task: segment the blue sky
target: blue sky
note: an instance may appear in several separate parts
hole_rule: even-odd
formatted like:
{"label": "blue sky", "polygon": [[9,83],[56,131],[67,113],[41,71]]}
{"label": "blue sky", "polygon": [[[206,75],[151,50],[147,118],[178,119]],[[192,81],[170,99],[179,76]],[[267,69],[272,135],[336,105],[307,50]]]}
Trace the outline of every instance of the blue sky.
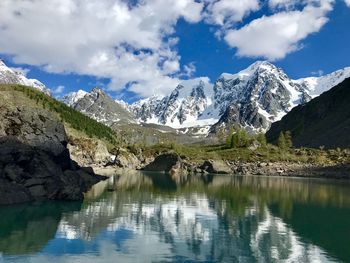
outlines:
{"label": "blue sky", "polygon": [[170,4],[169,0],[145,1],[141,6],[134,1],[132,5],[116,0],[65,0],[46,3],[41,0],[14,2],[10,0],[1,0],[0,5],[0,55],[8,66],[29,69],[27,76],[38,79],[54,90],[59,86],[63,86],[55,96],[61,96],[68,92],[83,89],[88,91],[97,86],[104,87],[114,98],[121,98],[129,102],[155,94],[166,94],[176,87],[177,83],[183,79],[207,76],[213,83],[222,72],[234,73],[245,68],[255,61],[266,59],[283,68],[290,77],[297,78],[331,72],[350,65],[350,3],[346,0],[271,0],[267,1],[249,0],[236,1],[232,0],[201,1],[187,0],[180,0],[175,4]]}

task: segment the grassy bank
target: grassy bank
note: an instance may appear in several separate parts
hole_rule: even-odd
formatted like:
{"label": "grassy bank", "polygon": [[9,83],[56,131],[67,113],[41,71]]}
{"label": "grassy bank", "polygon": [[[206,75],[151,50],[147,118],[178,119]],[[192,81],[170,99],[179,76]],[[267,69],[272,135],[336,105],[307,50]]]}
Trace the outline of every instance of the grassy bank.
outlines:
{"label": "grassy bank", "polygon": [[327,165],[331,165],[343,163],[350,163],[350,150],[342,149],[331,150],[317,149],[309,149],[305,148],[297,149],[292,148],[283,150],[273,145],[268,145],[253,150],[246,147],[236,148],[228,148],[226,144],[210,145],[201,145],[197,144],[191,145],[169,144],[159,144],[154,146],[144,147],[135,146],[129,147],[130,151],[137,153],[142,149],[143,154],[146,156],[153,156],[166,151],[174,151],[180,155],[194,162],[202,162],[203,160],[214,159],[222,159],[230,161],[255,162],[292,162],[309,163]]}

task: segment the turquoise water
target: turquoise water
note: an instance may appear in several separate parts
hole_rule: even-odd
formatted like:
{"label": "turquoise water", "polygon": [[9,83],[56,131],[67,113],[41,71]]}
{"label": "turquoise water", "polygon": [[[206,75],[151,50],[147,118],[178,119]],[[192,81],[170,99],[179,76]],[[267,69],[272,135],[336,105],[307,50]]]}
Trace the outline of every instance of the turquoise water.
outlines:
{"label": "turquoise water", "polygon": [[175,262],[350,262],[350,184],[346,182],[326,180],[268,177],[210,176],[203,177],[173,177],[162,174],[130,172],[112,177],[107,181],[99,183],[87,194],[84,203],[56,202],[47,202],[0,208],[0,262]]}

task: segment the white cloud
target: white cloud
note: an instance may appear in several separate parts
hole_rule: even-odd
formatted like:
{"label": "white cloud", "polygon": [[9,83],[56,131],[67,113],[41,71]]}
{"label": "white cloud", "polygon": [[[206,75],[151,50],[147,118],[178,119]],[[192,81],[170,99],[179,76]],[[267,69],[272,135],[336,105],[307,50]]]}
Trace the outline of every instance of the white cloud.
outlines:
{"label": "white cloud", "polygon": [[207,0],[208,4],[206,10],[206,14],[207,22],[218,25],[223,26],[232,25],[233,23],[241,21],[246,15],[253,11],[257,11],[260,7],[259,6],[259,0],[239,0],[241,1],[233,0],[221,0],[217,1]]}
{"label": "white cloud", "polygon": [[53,92],[55,95],[59,95],[59,94],[63,93],[63,92],[65,89],[65,87],[61,85],[59,86],[57,86],[53,91]]}
{"label": "white cloud", "polygon": [[164,93],[172,89],[180,80],[168,76],[178,72],[180,68],[179,62],[180,58],[173,47],[177,40],[168,38],[174,31],[174,27],[177,21],[181,17],[192,24],[201,20],[201,14],[204,4],[193,0],[144,0],[132,7],[128,6],[127,2],[123,0],[26,0],[20,1],[0,0],[0,53],[12,55],[15,63],[19,63],[42,66],[47,72],[84,74],[111,79],[110,88],[117,91],[132,81],[131,89],[144,96],[154,93]]}
{"label": "white cloud", "polygon": [[347,6],[350,7],[350,0],[344,0]]}
{"label": "white cloud", "polygon": [[196,67],[194,62],[193,62],[189,63],[190,64],[184,66],[184,70],[183,75],[187,77],[192,77],[193,75],[196,71]]}
{"label": "white cloud", "polygon": [[[258,56],[273,59],[283,58],[287,54],[300,48],[300,42],[310,34],[319,31],[327,21],[326,13],[331,9],[334,0],[268,0],[269,7],[280,12],[269,16],[264,16],[238,29],[236,25],[251,13],[260,9],[263,1],[253,0],[140,0],[130,7],[127,0],[23,0],[19,1],[7,0],[0,0],[0,53],[12,56],[15,63],[39,66],[48,72],[61,73],[74,73],[110,79],[109,89],[117,91],[127,88],[144,97],[156,94],[165,94],[172,90],[180,81],[180,77],[191,77],[195,71],[194,64],[180,65],[180,57],[175,47],[179,39],[173,36],[177,21],[182,18],[191,23],[196,23],[204,19],[207,23],[217,26],[216,35],[224,35],[227,43],[232,47],[236,47],[238,56]],[[304,4],[303,10],[294,10],[297,2]],[[344,0],[349,5],[350,0]]]}
{"label": "white cloud", "polygon": [[287,11],[280,12],[270,16],[264,16],[255,20],[239,29],[232,29],[228,31],[225,37],[226,42],[232,47],[237,47],[237,54],[241,56],[258,57],[264,57],[271,60],[281,59],[287,54],[300,48],[300,41],[304,39],[311,34],[319,31],[328,20],[326,16],[328,12],[332,9],[333,0],[329,0],[311,1],[301,10]]}
{"label": "white cloud", "polygon": [[269,0],[269,7],[273,9],[278,8],[283,8],[288,9],[293,7],[297,4],[299,4],[305,2],[305,0]]}

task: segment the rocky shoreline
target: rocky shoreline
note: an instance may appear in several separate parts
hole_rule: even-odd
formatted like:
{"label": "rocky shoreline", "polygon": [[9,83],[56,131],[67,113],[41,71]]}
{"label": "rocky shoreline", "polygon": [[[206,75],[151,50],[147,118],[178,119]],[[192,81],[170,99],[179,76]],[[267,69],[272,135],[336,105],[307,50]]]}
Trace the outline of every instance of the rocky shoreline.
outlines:
{"label": "rocky shoreline", "polygon": [[[124,167],[118,163],[118,165],[105,165],[95,166],[95,171],[101,172],[127,169],[132,170],[139,170],[151,172],[160,172],[174,174],[190,175],[224,174],[267,176],[278,176],[293,177],[316,178],[343,179],[350,179],[350,164],[341,164],[333,166],[320,165],[308,163],[282,162],[250,162],[234,161],[212,160],[207,160],[201,163],[191,162],[185,158],[181,158],[178,154],[170,152],[161,154],[153,158],[148,159],[148,162],[143,163],[139,160],[133,164],[129,162]],[[134,157],[130,159],[136,159]]]}

